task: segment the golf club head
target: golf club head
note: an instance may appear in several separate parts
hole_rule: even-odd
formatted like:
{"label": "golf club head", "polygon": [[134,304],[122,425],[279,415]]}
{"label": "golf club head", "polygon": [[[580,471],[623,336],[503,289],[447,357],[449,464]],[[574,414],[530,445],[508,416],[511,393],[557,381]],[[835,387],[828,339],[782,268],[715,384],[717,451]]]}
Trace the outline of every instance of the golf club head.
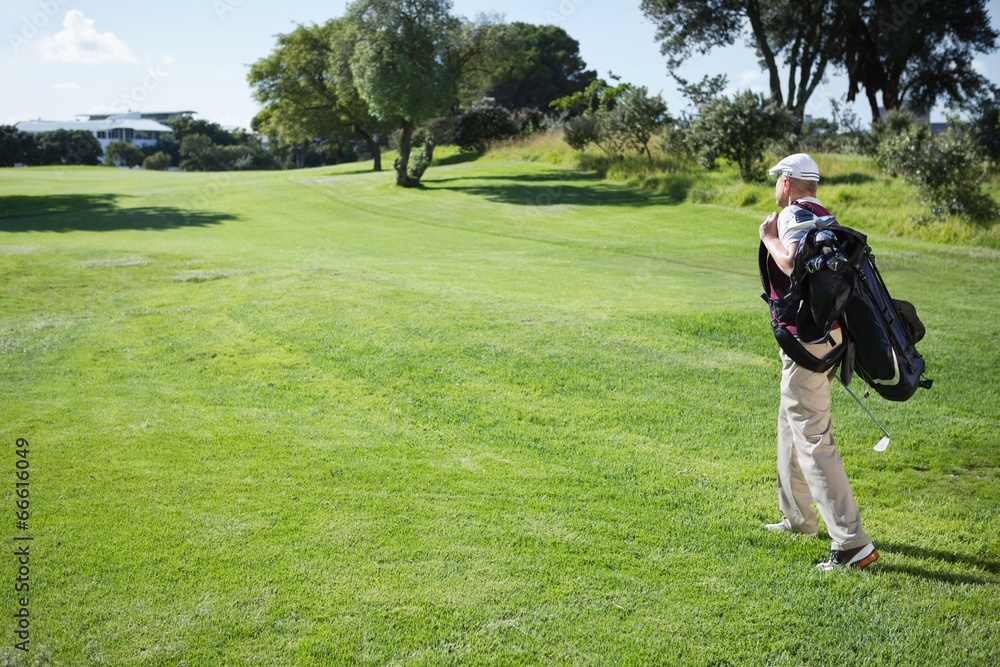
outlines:
{"label": "golf club head", "polygon": [[889,436],[885,436],[875,445],[874,449],[875,451],[882,452],[886,450],[889,445],[890,441]]}

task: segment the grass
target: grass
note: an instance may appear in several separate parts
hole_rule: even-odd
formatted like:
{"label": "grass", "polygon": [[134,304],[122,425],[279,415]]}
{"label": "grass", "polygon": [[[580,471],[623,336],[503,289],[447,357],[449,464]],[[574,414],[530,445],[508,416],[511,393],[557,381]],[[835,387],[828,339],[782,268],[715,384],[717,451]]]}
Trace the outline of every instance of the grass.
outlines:
{"label": "grass", "polygon": [[[495,159],[546,163],[581,169],[642,190],[667,196],[676,201],[706,204],[766,214],[774,208],[773,197],[767,187],[741,182],[737,167],[723,163],[715,171],[707,171],[690,160],[665,152],[656,139],[652,140],[653,162],[642,156],[629,156],[621,160],[612,160],[599,149],[593,146],[582,152],[573,151],[563,140],[560,132],[553,132],[493,148],[488,156]],[[926,207],[920,203],[917,189],[883,173],[870,158],[847,154],[816,154],[823,176],[820,191],[821,198],[843,223],[856,228],[928,241],[1000,248],[1000,226],[970,223],[953,216],[942,220],[931,218]],[[1000,201],[1000,175],[992,174],[984,185],[984,191]],[[769,165],[775,163],[781,156],[774,154],[766,156]]]}
{"label": "grass", "polygon": [[885,455],[870,450],[881,434],[844,392],[835,392],[835,429],[867,526],[883,557],[865,572],[818,573],[829,542],[768,534],[761,525],[776,518],[773,441],[779,367],[756,272],[757,211],[683,202],[540,161],[492,157],[431,168],[420,191],[395,188],[391,174],[358,173],[358,165],[282,173],[182,174],[87,168],[0,170],[0,340],[7,546],[12,545],[16,437],[31,443],[31,653],[12,649],[16,562],[5,558],[1,601],[7,663],[74,665],[284,664],[293,665],[816,665],[991,665],[1000,661],[998,473],[998,259],[996,250],[870,234],[893,296],[916,302],[929,334],[921,346],[936,384],[904,405],[868,401],[894,438]]}

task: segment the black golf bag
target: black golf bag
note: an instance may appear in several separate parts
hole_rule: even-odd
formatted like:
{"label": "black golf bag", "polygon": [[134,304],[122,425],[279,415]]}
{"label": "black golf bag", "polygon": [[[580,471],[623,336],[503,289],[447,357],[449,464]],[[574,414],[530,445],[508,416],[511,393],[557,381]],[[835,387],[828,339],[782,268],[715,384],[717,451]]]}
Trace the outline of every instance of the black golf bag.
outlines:
{"label": "black golf bag", "polygon": [[[891,298],[879,273],[865,235],[855,230],[834,223],[811,228],[800,242],[795,255],[788,293],[780,298],[772,298],[771,280],[777,269],[762,242],[759,253],[759,269],[765,293],[763,297],[770,305],[774,334],[782,349],[793,361],[815,372],[826,373],[839,362],[842,381],[849,384],[855,372],[880,395],[889,400],[906,401],[919,387],[930,388],[933,380],[922,378],[926,364],[914,346],[926,332],[912,304]],[[811,354],[799,341],[820,342],[826,340],[833,325],[839,320],[845,341],[823,359]],[[789,323],[795,323],[797,336],[787,329]]]}

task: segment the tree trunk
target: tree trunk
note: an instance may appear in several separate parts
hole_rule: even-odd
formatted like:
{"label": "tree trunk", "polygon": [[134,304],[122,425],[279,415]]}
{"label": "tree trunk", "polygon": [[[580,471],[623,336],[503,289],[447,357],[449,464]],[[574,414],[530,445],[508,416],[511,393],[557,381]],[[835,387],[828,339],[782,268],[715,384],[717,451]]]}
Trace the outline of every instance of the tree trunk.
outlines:
{"label": "tree trunk", "polygon": [[883,106],[886,113],[894,109],[901,108],[898,91],[898,79],[894,79],[890,78],[883,89],[882,94]]}
{"label": "tree trunk", "polygon": [[763,57],[769,73],[769,81],[772,99],[779,105],[784,105],[779,72],[774,53],[770,47],[764,27],[759,4],[756,0],[748,2],[745,11],[750,23],[758,49]]}
{"label": "tree trunk", "polygon": [[399,155],[395,161],[394,166],[396,173],[396,182],[398,186],[407,187],[414,187],[419,185],[419,180],[414,181],[410,176],[408,172],[409,161],[412,148],[412,143],[414,128],[414,124],[412,120],[408,119],[404,119],[401,126],[402,132],[400,142]]}
{"label": "tree trunk", "polygon": [[409,170],[409,175],[411,182],[411,188],[419,185],[422,176],[427,168],[430,164],[433,158],[433,153],[436,145],[434,139],[428,139],[424,147],[421,158],[415,166]]}
{"label": "tree trunk", "polygon": [[352,126],[353,131],[362,138],[373,157],[373,171],[378,172],[382,171],[381,153],[378,145],[373,136],[358,125],[356,124]]}
{"label": "tree trunk", "polygon": [[866,88],[866,96],[869,102],[872,118],[872,125],[873,125],[882,121],[879,111],[879,107],[875,90]]}

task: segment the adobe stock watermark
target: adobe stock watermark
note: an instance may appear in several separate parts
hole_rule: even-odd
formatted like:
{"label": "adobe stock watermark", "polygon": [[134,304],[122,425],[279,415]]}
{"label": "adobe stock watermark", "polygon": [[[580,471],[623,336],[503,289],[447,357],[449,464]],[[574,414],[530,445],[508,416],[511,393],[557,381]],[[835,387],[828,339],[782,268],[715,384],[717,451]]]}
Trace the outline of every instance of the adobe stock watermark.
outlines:
{"label": "adobe stock watermark", "polygon": [[110,105],[114,113],[118,114],[127,112],[135,108],[145,101],[148,96],[162,85],[163,81],[171,76],[170,72],[166,70],[160,65],[155,65],[147,68],[146,74],[139,83],[123,94]]}
{"label": "adobe stock watermark", "polygon": [[30,445],[26,438],[17,438],[14,447],[14,512],[16,519],[15,525],[17,530],[13,538],[13,557],[16,568],[16,576],[12,588],[15,594],[14,635],[16,649],[27,653],[31,642],[31,626],[33,618],[31,611],[31,566],[33,562],[30,548],[33,537],[29,531],[32,519],[31,494],[31,484]]}
{"label": "adobe stock watermark", "polygon": [[878,27],[879,32],[883,35],[888,35],[898,30],[917,13],[921,6],[927,4],[928,0],[905,0],[901,2],[893,3],[888,19],[882,18],[879,20]]}
{"label": "adobe stock watermark", "polygon": [[190,201],[190,206],[186,206],[182,212],[182,216],[186,225],[196,224],[196,216],[202,215],[201,211],[210,207],[209,205],[216,200],[231,183],[232,177],[230,171],[221,171],[219,172],[211,172],[211,177],[200,187],[195,195]]}
{"label": "adobe stock watermark", "polygon": [[548,10],[545,15],[545,19],[553,24],[557,24],[572,16],[579,8],[587,2],[587,0],[562,0],[555,10]]}
{"label": "adobe stock watermark", "polygon": [[22,17],[19,33],[8,32],[8,41],[14,53],[17,54],[23,46],[39,35],[41,31],[48,25],[51,20],[57,16],[65,5],[69,4],[69,0],[35,0],[37,9],[30,14]]}
{"label": "adobe stock watermark", "polygon": [[[164,68],[169,61],[162,65],[158,64],[147,67],[146,73],[138,83],[104,107],[112,114],[120,114],[128,112],[143,103],[152,92],[156,90],[172,75]],[[92,159],[97,148],[97,144],[90,140],[80,137],[72,142],[69,147],[66,163],[70,165],[87,164],[94,164]],[[58,174],[59,179],[63,178],[65,174],[61,170]]]}
{"label": "adobe stock watermark", "polygon": [[214,12],[219,20],[225,20],[228,14],[232,13],[243,4],[245,0],[214,0],[213,5]]}
{"label": "adobe stock watermark", "polygon": [[564,198],[563,186],[549,186],[544,188],[539,192],[516,202],[525,206],[524,213],[527,215],[552,215],[560,211],[560,205],[564,204]]}

